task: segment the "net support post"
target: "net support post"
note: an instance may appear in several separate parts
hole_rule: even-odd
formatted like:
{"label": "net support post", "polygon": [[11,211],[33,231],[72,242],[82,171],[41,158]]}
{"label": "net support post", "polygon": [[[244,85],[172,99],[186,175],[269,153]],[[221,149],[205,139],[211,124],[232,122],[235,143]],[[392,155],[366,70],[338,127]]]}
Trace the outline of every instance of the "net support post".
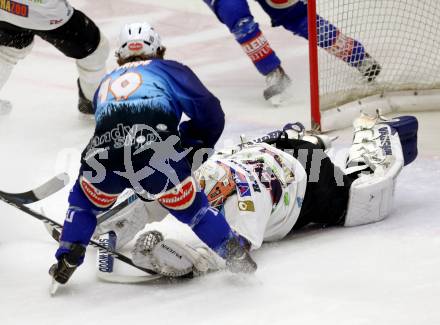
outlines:
{"label": "net support post", "polygon": [[310,79],[310,93],[311,113],[312,129],[317,130],[321,130],[320,100],[319,99],[319,81],[318,58],[318,48],[317,25],[316,0],[308,0],[308,18],[309,50],[309,57]]}

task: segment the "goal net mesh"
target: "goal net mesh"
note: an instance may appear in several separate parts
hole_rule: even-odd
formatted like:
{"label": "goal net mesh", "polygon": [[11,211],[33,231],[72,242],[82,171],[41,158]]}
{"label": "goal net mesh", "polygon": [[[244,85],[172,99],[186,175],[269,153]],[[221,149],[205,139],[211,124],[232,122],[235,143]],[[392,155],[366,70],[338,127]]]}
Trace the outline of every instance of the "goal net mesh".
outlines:
{"label": "goal net mesh", "polygon": [[[389,91],[410,90],[440,89],[440,0],[317,0],[317,14],[323,19],[318,19],[318,41],[324,39],[332,39],[335,43],[331,49],[329,44],[322,44],[318,54],[321,110],[337,107],[360,98]],[[352,60],[349,65],[341,57],[343,51],[350,51],[350,38],[362,44],[368,54],[381,65],[381,72],[374,81],[368,82],[359,70],[361,54],[357,63]],[[338,35],[335,40],[336,31],[329,28],[329,24],[336,26]]]}

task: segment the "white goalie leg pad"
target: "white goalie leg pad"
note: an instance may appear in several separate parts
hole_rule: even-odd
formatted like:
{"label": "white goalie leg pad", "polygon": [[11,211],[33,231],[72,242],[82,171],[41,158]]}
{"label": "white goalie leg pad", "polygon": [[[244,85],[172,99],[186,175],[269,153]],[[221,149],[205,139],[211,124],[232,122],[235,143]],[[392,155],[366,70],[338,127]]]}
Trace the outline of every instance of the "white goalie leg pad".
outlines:
{"label": "white goalie leg pad", "polygon": [[158,231],[150,231],[139,236],[132,254],[133,261],[136,265],[149,268],[153,268],[156,272],[164,276],[171,277],[178,277],[186,275],[192,272],[199,274],[205,273],[210,270],[216,270],[224,267],[218,257],[207,247],[200,246],[198,247],[193,247],[190,245],[174,239],[166,239],[152,244],[145,244],[152,241],[145,238],[151,237],[151,234]]}
{"label": "white goalie leg pad", "polygon": [[100,42],[98,46],[94,52],[85,58],[76,60],[77,67],[79,75],[80,85],[82,90],[84,94],[87,99],[92,100],[95,92],[99,85],[99,84],[106,73],[106,61],[109,55],[110,48],[108,41],[105,36],[101,32],[100,38]]}
{"label": "white goalie leg pad", "polygon": [[403,166],[403,156],[402,149],[398,134],[387,124],[376,124],[374,122],[368,130],[364,129],[357,133],[355,128],[355,140],[350,152],[349,163],[356,161],[361,165],[348,167],[346,171],[350,171],[354,172],[365,169],[369,171],[369,174],[360,174],[359,178],[354,181],[351,186],[348,207],[344,226],[356,226],[376,222],[382,220],[388,216],[392,208],[394,192],[397,177]]}
{"label": "white goalie leg pad", "polygon": [[145,225],[152,222],[161,220],[166,217],[167,211],[160,206],[157,202],[145,202],[139,199],[123,209],[110,219],[98,225],[95,231],[95,236],[113,231],[116,234],[118,239],[116,248],[119,249],[124,246],[133,239],[134,239],[137,233],[144,229]]}

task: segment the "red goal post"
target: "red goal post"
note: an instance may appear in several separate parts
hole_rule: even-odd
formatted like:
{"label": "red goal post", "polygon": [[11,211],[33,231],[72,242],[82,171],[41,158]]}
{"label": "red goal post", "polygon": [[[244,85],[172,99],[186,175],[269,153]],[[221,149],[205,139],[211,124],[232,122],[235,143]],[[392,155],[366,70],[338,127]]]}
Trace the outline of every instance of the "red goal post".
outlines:
{"label": "red goal post", "polygon": [[[392,112],[407,111],[438,110],[440,106],[440,0],[308,0],[309,45],[311,112],[312,124],[324,131],[343,128],[349,126],[354,118],[362,111],[372,113],[379,109],[384,114]],[[363,74],[368,65],[367,61],[378,63],[381,72],[371,82]],[[352,59],[349,56],[356,52]]]}

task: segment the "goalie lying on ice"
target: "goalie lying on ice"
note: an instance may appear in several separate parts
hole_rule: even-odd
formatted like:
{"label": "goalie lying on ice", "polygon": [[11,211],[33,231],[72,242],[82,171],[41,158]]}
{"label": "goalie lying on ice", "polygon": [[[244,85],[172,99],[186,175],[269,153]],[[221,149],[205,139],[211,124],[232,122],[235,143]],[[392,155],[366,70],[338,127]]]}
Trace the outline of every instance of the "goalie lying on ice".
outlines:
{"label": "goalie lying on ice", "polygon": [[[380,221],[390,214],[396,178],[403,167],[413,161],[417,155],[417,134],[418,124],[415,117],[407,116],[387,120],[379,116],[362,115],[354,123],[353,143],[349,150],[346,166],[343,171],[333,164],[325,152],[331,142],[326,135],[306,135],[301,124],[287,124],[275,139],[270,136],[215,154],[196,172],[196,176],[212,207],[222,211],[231,227],[250,250],[259,248],[263,242],[280,240],[294,231],[311,223],[327,226],[355,226]],[[159,231],[150,231],[138,234],[147,223],[162,220],[168,212],[156,202],[144,202],[137,200],[113,218],[101,224],[96,231],[101,234],[113,231],[117,237],[117,249],[138,236],[132,253],[134,262],[140,266],[151,268],[165,276],[181,276],[192,272],[199,273],[223,267],[222,262],[201,242],[186,243],[172,239],[164,239]]]}

